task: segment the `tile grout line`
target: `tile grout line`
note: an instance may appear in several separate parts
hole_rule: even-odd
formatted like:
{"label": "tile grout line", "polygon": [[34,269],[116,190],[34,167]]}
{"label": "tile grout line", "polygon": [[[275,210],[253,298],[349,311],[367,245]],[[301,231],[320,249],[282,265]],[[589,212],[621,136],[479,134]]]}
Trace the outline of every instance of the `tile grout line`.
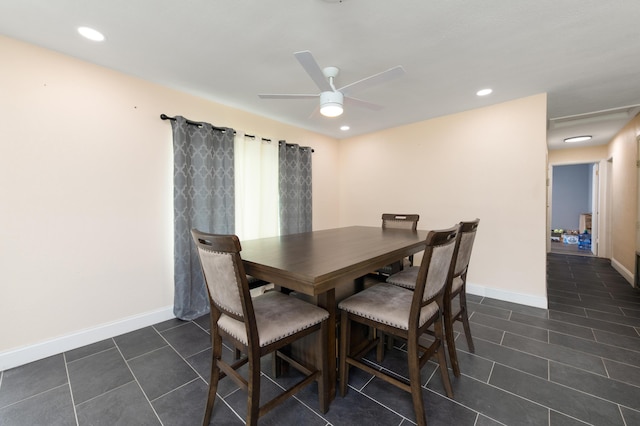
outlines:
{"label": "tile grout line", "polygon": [[[634,409],[623,405],[619,403],[591,393],[551,380],[548,382],[563,388],[572,390],[581,394],[598,399],[599,400],[607,402],[618,407],[622,406],[630,409]],[[535,401],[523,396],[517,394],[509,390],[505,389],[492,385],[488,383],[488,385],[492,386],[502,391],[510,394],[535,404],[573,418],[575,417],[547,406],[539,402]],[[536,378],[541,379],[541,378],[530,373],[524,372],[522,373]],[[519,371],[521,370],[513,369]]]}
{"label": "tile grout line", "polygon": [[[147,394],[142,387],[138,379],[130,365],[129,362],[124,355],[121,350],[114,338],[114,343],[120,355],[125,363],[133,378],[136,384],[144,396],[149,406],[153,412],[160,423],[160,426],[164,424],[158,413],[152,403]],[[136,358],[131,358],[134,359]]]}
{"label": "tile grout line", "polygon": [[57,389],[64,387],[68,385],[68,383],[66,383],[58,386],[52,387],[54,388],[47,389],[37,393],[26,397],[20,400],[11,403],[4,406],[0,407],[0,411],[20,403],[27,401],[36,397],[40,396]]}
{"label": "tile grout line", "polygon": [[76,425],[79,425],[79,421],[72,386],[68,367],[68,363],[66,357],[66,353],[62,354],[66,373],[68,386],[71,400],[71,404],[73,408],[73,411],[76,422]]}
{"label": "tile grout line", "polygon": [[[508,346],[499,345],[514,351],[544,360],[548,362],[553,362],[557,364],[571,367],[581,371],[593,374],[599,377],[606,377],[600,374],[594,373],[590,370],[584,369],[571,364],[548,358],[519,349]],[[457,349],[457,350],[490,362],[494,365],[498,365],[531,375],[535,377],[540,377],[520,369],[479,355],[474,353],[473,354],[462,349]],[[581,354],[590,356],[594,358],[600,358],[601,360],[608,359],[601,356],[580,351],[575,349],[549,343],[550,345],[561,346],[562,348],[571,350]],[[617,382],[636,387],[640,387],[640,385],[636,385],[615,379],[611,379]],[[614,360],[610,360],[610,361],[625,365],[634,366],[634,365]],[[497,344],[481,338],[476,338],[479,340],[497,345]]]}
{"label": "tile grout line", "polygon": [[80,407],[101,397],[105,395],[107,395],[128,385],[132,383],[137,383],[135,379],[135,378],[114,388],[108,390],[87,400],[77,404],[78,405],[74,405],[74,407]]}
{"label": "tile grout line", "polygon": [[[109,340],[111,340],[114,345],[114,347],[111,347],[104,349],[98,351],[81,357],[70,361],[66,361],[66,355],[69,351],[61,353],[65,355],[65,364],[72,364],[96,355],[102,354],[111,350],[115,348],[115,341],[113,338],[109,338],[104,340],[104,341]],[[81,348],[76,348],[79,349]]]}
{"label": "tile grout line", "polygon": [[[351,385],[347,384],[348,388],[350,388],[359,394],[373,402],[385,408],[391,412],[395,414],[401,418],[401,424],[405,419],[413,424],[416,424],[410,420],[405,416],[393,409],[393,408],[386,405],[375,399],[369,395],[357,389]],[[372,379],[376,376],[373,376],[371,380],[374,380]]]}

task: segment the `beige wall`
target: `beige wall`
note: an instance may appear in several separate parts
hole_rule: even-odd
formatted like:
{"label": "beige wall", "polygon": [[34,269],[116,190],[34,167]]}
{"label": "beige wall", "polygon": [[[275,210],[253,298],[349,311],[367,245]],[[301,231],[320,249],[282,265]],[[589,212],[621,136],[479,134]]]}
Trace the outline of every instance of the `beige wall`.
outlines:
{"label": "beige wall", "polygon": [[184,116],[274,139],[282,139],[314,147],[314,230],[354,224],[379,225],[382,211],[419,212],[421,228],[440,228],[463,219],[482,218],[469,280],[474,291],[505,300],[535,305],[545,304],[545,229],[544,208],[546,95],[541,95],[350,139],[339,141],[186,94],[11,39],[0,37],[3,65],[0,69],[0,118],[2,125],[0,168],[0,284],[0,371],[8,363],[51,354],[52,342],[65,341],[58,351],[88,343],[87,338],[109,337],[136,322],[167,315],[173,302],[172,156],[170,123],[159,119],[161,113]]}
{"label": "beige wall", "polygon": [[612,252],[611,257],[612,263],[627,279],[631,279],[635,269],[636,232],[638,197],[638,170],[636,163],[638,156],[638,147],[636,138],[640,133],[640,114],[628,123],[609,144],[609,153],[611,172],[611,228]]}
{"label": "beige wall", "polygon": [[165,312],[173,303],[172,141],[170,122],[159,119],[160,113],[178,114],[274,139],[282,139],[314,147],[314,229],[338,227],[337,188],[338,141],[329,138],[175,91],[116,72],[7,38],[0,37],[2,64],[0,68],[0,119],[2,123],[0,166],[0,291],[0,352],[40,343],[158,311]]}
{"label": "beige wall", "polygon": [[469,274],[470,290],[500,298],[535,305],[534,300],[546,302],[545,258],[546,236],[545,213],[546,143],[546,95],[542,94],[510,102],[340,141],[340,225],[364,224],[379,225],[381,213],[420,213],[419,227],[425,230],[448,227],[461,220],[481,218]]}

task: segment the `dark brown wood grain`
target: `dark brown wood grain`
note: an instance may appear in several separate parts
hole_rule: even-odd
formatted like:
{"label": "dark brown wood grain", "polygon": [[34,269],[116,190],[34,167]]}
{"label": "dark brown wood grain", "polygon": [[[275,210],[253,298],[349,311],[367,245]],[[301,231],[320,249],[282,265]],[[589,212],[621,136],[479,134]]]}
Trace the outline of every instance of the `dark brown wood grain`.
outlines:
{"label": "dark brown wood grain", "polygon": [[423,250],[428,231],[415,231],[400,229],[383,229],[379,227],[352,226],[277,237],[243,241],[241,253],[246,272],[254,277],[275,283],[310,296],[316,296],[342,284],[348,283],[378,268]]}

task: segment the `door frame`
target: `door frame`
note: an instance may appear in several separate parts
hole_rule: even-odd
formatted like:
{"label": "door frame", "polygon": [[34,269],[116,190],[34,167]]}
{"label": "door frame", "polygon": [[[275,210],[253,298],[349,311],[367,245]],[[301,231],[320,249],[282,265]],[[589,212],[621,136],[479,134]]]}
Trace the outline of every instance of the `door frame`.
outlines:
{"label": "door frame", "polygon": [[[610,248],[611,244],[610,237],[610,233],[611,225],[608,213],[612,205],[610,186],[611,184],[611,160],[603,159],[598,161],[582,161],[568,162],[553,164],[548,164],[547,177],[547,252],[551,252],[551,245],[550,232],[551,228],[553,207],[552,203],[553,185],[553,167],[581,164],[597,165],[597,180],[594,175],[591,188],[593,196],[592,203],[597,208],[593,210],[592,223],[592,230],[595,225],[597,230],[597,234],[595,238],[595,245],[592,238],[592,252],[596,257],[610,258]],[[595,199],[597,195],[597,202]]]}

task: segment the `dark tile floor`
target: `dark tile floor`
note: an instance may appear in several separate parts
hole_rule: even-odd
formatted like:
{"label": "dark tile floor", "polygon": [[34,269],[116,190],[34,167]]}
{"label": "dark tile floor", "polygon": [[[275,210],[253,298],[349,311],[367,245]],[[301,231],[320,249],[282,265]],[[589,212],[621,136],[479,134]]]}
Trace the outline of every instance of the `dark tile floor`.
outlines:
{"label": "dark tile floor", "polygon": [[[603,259],[551,254],[548,258],[549,311],[491,299],[469,295],[475,354],[469,353],[462,335],[457,340],[462,377],[453,379],[455,400],[445,398],[436,363],[429,363],[423,368],[424,391],[429,425],[487,426],[492,425],[640,425],[640,293],[634,289]],[[210,349],[207,318],[191,322],[172,320],[0,373],[0,424],[4,426],[101,425],[200,425],[206,395]],[[315,383],[262,419],[261,424],[286,425],[409,425],[414,423],[410,395],[352,368],[347,397],[336,397],[327,414],[319,415]],[[245,412],[245,397],[228,378],[221,381],[212,424],[242,425]],[[406,375],[402,347],[389,351],[381,367]],[[292,377],[272,379],[268,360],[264,360],[263,391],[267,396]]]}

